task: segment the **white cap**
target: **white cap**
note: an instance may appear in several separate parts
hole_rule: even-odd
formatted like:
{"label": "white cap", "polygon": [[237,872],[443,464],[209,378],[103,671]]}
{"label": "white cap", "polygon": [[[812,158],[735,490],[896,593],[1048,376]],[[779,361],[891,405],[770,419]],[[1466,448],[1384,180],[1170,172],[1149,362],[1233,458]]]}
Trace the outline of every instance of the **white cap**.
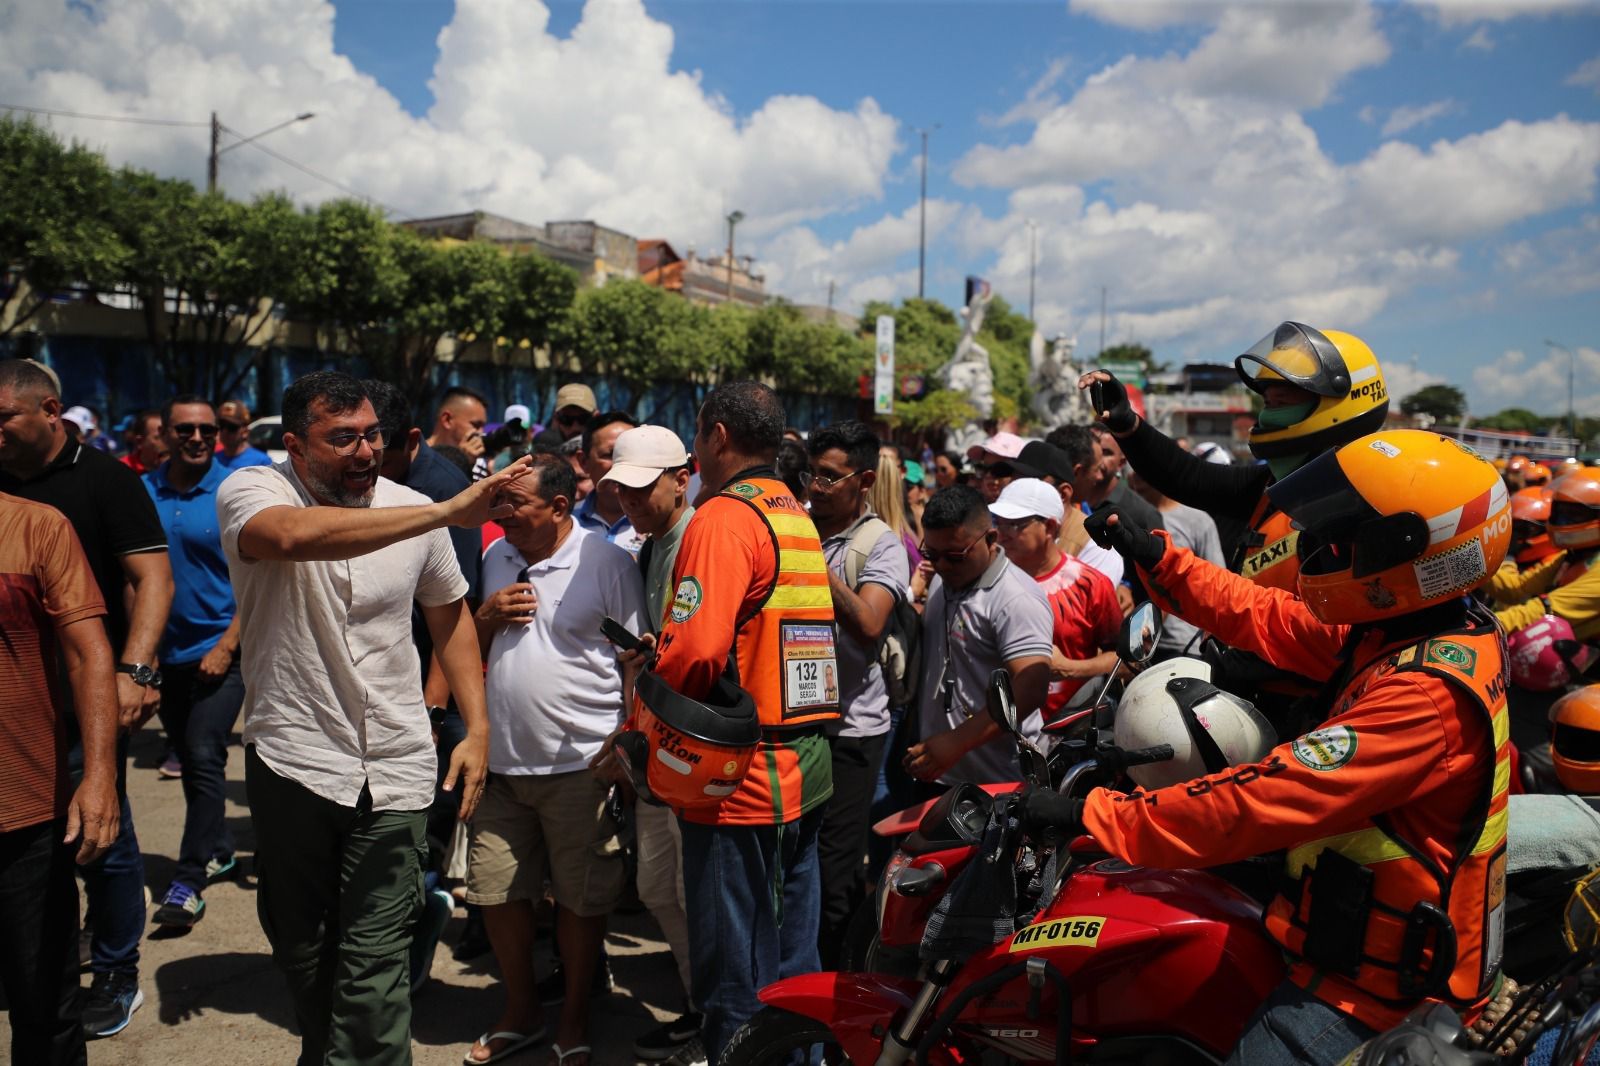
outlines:
{"label": "white cap", "polygon": [[629,429],[617,436],[613,446],[613,467],[602,477],[601,481],[613,481],[632,488],[643,488],[655,482],[664,471],[688,464],[688,454],[681,441],[673,431],[661,426],[646,425]]}
{"label": "white cap", "polygon": [[1011,459],[1017,458],[1028,441],[1018,435],[1007,432],[1000,432],[986,439],[981,446],[983,451],[1000,458]]}
{"label": "white cap", "polygon": [[1003,519],[1016,520],[1035,516],[1059,522],[1063,519],[1065,511],[1059,490],[1036,478],[1015,479],[1004,487],[998,499],[987,508],[995,516]]}
{"label": "white cap", "polygon": [[530,426],[531,420],[531,414],[528,407],[522,404],[510,404],[505,409],[503,422],[508,423],[514,420],[519,420],[524,427]]}
{"label": "white cap", "polygon": [[63,419],[73,422],[81,432],[97,429],[97,422],[92,413],[84,406],[74,406],[67,409],[62,415]]}

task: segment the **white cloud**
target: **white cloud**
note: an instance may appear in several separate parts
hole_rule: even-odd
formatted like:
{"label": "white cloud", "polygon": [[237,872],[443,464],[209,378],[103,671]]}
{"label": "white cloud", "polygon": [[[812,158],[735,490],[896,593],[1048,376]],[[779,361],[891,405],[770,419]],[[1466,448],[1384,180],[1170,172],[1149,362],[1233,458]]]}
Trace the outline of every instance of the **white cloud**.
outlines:
{"label": "white cloud", "polygon": [[1400,401],[1428,385],[1445,383],[1445,379],[1436,374],[1419,369],[1414,363],[1390,358],[1380,358],[1382,370],[1390,397],[1392,409],[1397,409]]}
{"label": "white cloud", "polygon": [[1583,63],[1564,80],[1564,84],[1571,86],[1584,87],[1590,87],[1600,94],[1600,56],[1596,56]]}
{"label": "white cloud", "polygon": [[[751,238],[880,199],[897,144],[896,121],[869,98],[844,111],[805,96],[772,96],[748,114],[738,114],[703,86],[697,73],[672,69],[673,31],[647,14],[641,0],[588,0],[578,24],[565,38],[550,34],[546,6],[527,0],[458,0],[430,79],[436,102],[424,118],[408,115],[390,94],[333,48],[333,6],[323,0],[261,0],[248,4],[197,4],[182,0],[127,0],[92,8],[70,0],[5,3],[6,33],[0,37],[0,98],[80,111],[203,118],[213,106],[228,126],[251,134],[307,109],[318,116],[262,142],[410,214],[438,214],[481,208],[533,222],[557,218],[593,218],[630,232],[714,244],[726,209],[742,208]],[[112,159],[199,180],[205,160],[205,131],[84,123],[59,127],[104,149]],[[339,194],[247,148],[224,157],[224,186],[235,196],[278,186],[311,200]]]}
{"label": "white cloud", "polygon": [[1489,405],[1479,413],[1488,414],[1509,407],[1523,407],[1541,414],[1565,413],[1567,406],[1569,371],[1573,374],[1573,406],[1580,417],[1600,416],[1600,348],[1577,346],[1569,351],[1549,347],[1536,359],[1521,350],[1511,349],[1472,370],[1472,380],[1476,393],[1486,398]]}
{"label": "white cloud", "polygon": [[[836,286],[835,307],[850,308],[860,304],[851,294],[858,278],[873,278],[870,299],[885,299],[879,292],[886,279],[906,276],[894,269],[901,258],[917,251],[919,239],[919,210],[915,204],[897,215],[889,215],[855,229],[845,240],[825,242],[808,226],[793,226],[756,246],[766,268],[769,287],[800,303],[824,303],[830,283],[846,287],[843,293],[855,302],[842,301]],[[960,204],[935,198],[928,201],[926,227],[929,244],[937,240],[955,221],[963,209]],[[915,267],[911,268],[909,289],[915,290]]]}
{"label": "white cloud", "polygon": [[1382,126],[1381,135],[1386,138],[1394,136],[1461,110],[1461,105],[1455,101],[1446,99],[1419,106],[1403,106],[1395,108]]}
{"label": "white cloud", "polygon": [[1153,30],[1170,26],[1215,21],[1224,5],[1218,0],[1085,0],[1069,0],[1069,10],[1105,23],[1140,30]]}
{"label": "white cloud", "polygon": [[1449,26],[1475,22],[1503,22],[1518,18],[1565,14],[1583,10],[1590,0],[1419,0],[1419,6],[1430,11],[1441,24]]}
{"label": "white cloud", "polygon": [[1069,65],[1069,58],[1062,56],[1051,61],[1043,74],[1026,92],[1023,100],[996,118],[985,120],[985,124],[1001,127],[1008,126],[1024,120],[1037,121],[1059,105],[1059,97],[1052,91],[1064,75]]}
{"label": "white cloud", "polygon": [[1495,49],[1496,43],[1486,25],[1480,25],[1475,28],[1473,33],[1462,43],[1462,49],[1490,52]]}

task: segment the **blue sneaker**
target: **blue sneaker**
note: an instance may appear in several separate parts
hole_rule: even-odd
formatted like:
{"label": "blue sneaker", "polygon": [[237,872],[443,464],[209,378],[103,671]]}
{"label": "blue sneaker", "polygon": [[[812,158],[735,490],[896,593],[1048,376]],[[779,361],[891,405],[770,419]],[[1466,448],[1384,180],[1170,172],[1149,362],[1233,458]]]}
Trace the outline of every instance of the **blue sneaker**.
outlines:
{"label": "blue sneaker", "polygon": [[132,1015],[143,1003],[143,995],[138,986],[137,973],[95,973],[82,1016],[82,1025],[87,1038],[94,1039],[109,1037],[118,1034],[129,1025]]}
{"label": "blue sneaker", "polygon": [[179,882],[173,882],[168,888],[154,917],[154,923],[161,926],[187,929],[197,924],[204,914],[205,903],[198,893],[188,886]]}

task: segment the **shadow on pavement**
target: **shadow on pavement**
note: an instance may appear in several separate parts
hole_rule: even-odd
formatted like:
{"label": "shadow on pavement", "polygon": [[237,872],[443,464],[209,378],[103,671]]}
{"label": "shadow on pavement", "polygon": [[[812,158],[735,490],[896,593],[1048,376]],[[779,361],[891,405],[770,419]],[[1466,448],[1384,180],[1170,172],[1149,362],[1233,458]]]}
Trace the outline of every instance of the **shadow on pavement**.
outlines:
{"label": "shadow on pavement", "polygon": [[286,1031],[292,1029],[293,1013],[286,986],[268,954],[232,952],[200,955],[167,962],[155,970],[154,979],[159,990],[160,1019],[163,1024],[171,1026],[202,1017],[211,1012],[255,1016]]}

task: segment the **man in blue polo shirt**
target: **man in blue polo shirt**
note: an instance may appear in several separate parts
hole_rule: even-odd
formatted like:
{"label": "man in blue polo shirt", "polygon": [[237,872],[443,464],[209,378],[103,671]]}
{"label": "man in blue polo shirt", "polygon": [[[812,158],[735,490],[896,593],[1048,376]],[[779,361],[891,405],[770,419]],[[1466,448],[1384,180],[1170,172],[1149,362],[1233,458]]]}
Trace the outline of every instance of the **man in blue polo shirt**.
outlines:
{"label": "man in blue polo shirt", "polygon": [[196,395],[182,395],[169,400],[162,410],[161,429],[170,458],[142,477],[167,533],[175,590],[161,646],[163,681],[160,717],[182,765],[182,784],[187,808],[176,871],[154,917],[155,924],[188,929],[204,914],[203,890],[208,883],[235,872],[233,844],[224,816],[225,774],[228,739],[242,708],[244,689],[238,661],[239,625],[216,513],[216,492],[231,470],[219,461],[214,450],[219,428],[212,405]]}

